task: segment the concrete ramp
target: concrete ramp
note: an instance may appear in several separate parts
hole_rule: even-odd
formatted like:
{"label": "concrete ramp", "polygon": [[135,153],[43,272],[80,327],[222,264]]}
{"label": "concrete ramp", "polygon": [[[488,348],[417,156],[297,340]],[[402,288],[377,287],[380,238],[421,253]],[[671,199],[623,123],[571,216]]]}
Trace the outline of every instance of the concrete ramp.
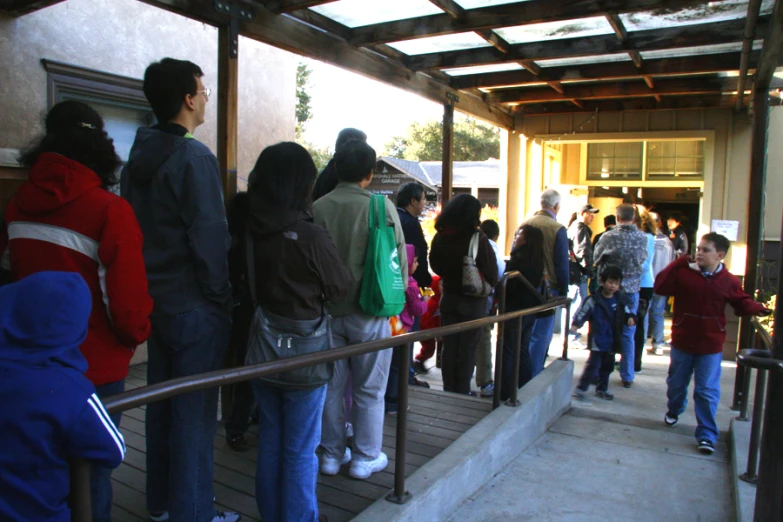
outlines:
{"label": "concrete ramp", "polygon": [[406,481],[407,490],[412,494],[412,499],[403,506],[380,499],[356,517],[355,521],[369,522],[388,521],[439,521],[445,519],[496,475],[510,464],[553,425],[569,407],[572,387],[573,362],[557,360],[520,391],[521,406],[514,408],[504,406],[494,411],[469,430],[436,457],[413,473]]}

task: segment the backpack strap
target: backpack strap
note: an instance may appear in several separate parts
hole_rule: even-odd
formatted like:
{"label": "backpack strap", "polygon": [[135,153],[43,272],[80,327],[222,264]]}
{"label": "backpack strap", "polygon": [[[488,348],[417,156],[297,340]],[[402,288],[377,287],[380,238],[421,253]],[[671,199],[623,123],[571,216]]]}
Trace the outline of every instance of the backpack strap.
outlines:
{"label": "backpack strap", "polygon": [[255,265],[254,260],[254,244],[252,234],[249,229],[249,227],[246,227],[245,238],[245,246],[248,282],[251,298],[255,308],[258,304],[256,290]]}

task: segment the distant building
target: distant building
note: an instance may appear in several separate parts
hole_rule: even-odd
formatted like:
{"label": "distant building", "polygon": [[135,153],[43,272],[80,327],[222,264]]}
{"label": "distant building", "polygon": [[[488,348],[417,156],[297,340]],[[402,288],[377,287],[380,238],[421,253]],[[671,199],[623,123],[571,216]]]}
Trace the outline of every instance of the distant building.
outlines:
{"label": "distant building", "polygon": [[[375,176],[369,188],[373,192],[386,195],[394,200],[400,186],[412,181],[418,181],[426,188],[428,200],[438,201],[442,185],[442,162],[436,161],[417,162],[385,156],[380,156],[376,164]],[[499,159],[490,159],[482,162],[465,161],[452,163],[454,170],[452,191],[454,195],[466,193],[475,195],[485,205],[498,206],[500,186],[505,182]]]}

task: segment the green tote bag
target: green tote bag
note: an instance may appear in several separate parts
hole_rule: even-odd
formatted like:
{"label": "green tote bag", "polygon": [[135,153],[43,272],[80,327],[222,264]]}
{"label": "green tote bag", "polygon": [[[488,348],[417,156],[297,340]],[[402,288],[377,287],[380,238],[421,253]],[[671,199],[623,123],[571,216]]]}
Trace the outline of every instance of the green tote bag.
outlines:
{"label": "green tote bag", "polygon": [[369,235],[359,303],[366,314],[379,317],[389,317],[398,315],[403,309],[405,302],[405,283],[402,279],[401,265],[396,241],[394,228],[388,225],[386,221],[386,214],[385,197],[380,195],[372,195],[370,200],[369,223]]}

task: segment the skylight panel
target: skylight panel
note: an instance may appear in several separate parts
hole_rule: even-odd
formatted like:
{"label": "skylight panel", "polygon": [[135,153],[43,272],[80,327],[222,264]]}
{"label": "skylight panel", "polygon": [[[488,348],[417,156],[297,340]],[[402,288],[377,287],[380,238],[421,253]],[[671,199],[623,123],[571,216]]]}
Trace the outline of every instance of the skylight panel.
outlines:
{"label": "skylight panel", "polygon": [[486,7],[503,5],[513,3],[518,3],[529,0],[455,0],[459,5],[465,9],[472,9]]}
{"label": "skylight panel", "polygon": [[380,23],[445,13],[428,0],[396,0],[390,1],[368,0],[340,0],[338,1],[311,7],[310,9],[350,28]]}
{"label": "skylight panel", "polygon": [[563,67],[576,66],[588,64],[606,63],[615,62],[631,61],[630,56],[626,53],[617,53],[619,54],[596,55],[558,59],[536,60],[536,63],[542,67]]}
{"label": "skylight panel", "polygon": [[[619,15],[627,31],[650,30],[707,23],[714,23],[743,18],[747,16],[748,6],[748,0],[718,0],[704,3],[700,5],[675,10],[667,8],[643,12],[626,13]],[[775,0],[762,0],[761,14],[765,15],[771,13]]]}
{"label": "skylight panel", "polygon": [[614,34],[614,30],[604,17],[589,17],[580,19],[533,24],[495,29],[496,33],[510,43],[515,44],[554,40],[569,38],[586,37],[599,35]]}
{"label": "skylight panel", "polygon": [[441,71],[448,74],[451,76],[459,76],[489,73],[511,71],[524,69],[520,64],[511,62],[513,63],[504,63],[465,67],[449,69],[444,69]]}
{"label": "skylight panel", "polygon": [[473,32],[469,32],[416,39],[391,43],[388,45],[408,55],[416,55],[440,52],[454,51],[492,46],[484,39]]}
{"label": "skylight panel", "polygon": [[735,43],[729,43],[719,44],[663,50],[657,50],[641,52],[642,59],[660,59],[695,56],[722,53],[735,52],[739,53],[742,48],[742,43],[739,42]]}

